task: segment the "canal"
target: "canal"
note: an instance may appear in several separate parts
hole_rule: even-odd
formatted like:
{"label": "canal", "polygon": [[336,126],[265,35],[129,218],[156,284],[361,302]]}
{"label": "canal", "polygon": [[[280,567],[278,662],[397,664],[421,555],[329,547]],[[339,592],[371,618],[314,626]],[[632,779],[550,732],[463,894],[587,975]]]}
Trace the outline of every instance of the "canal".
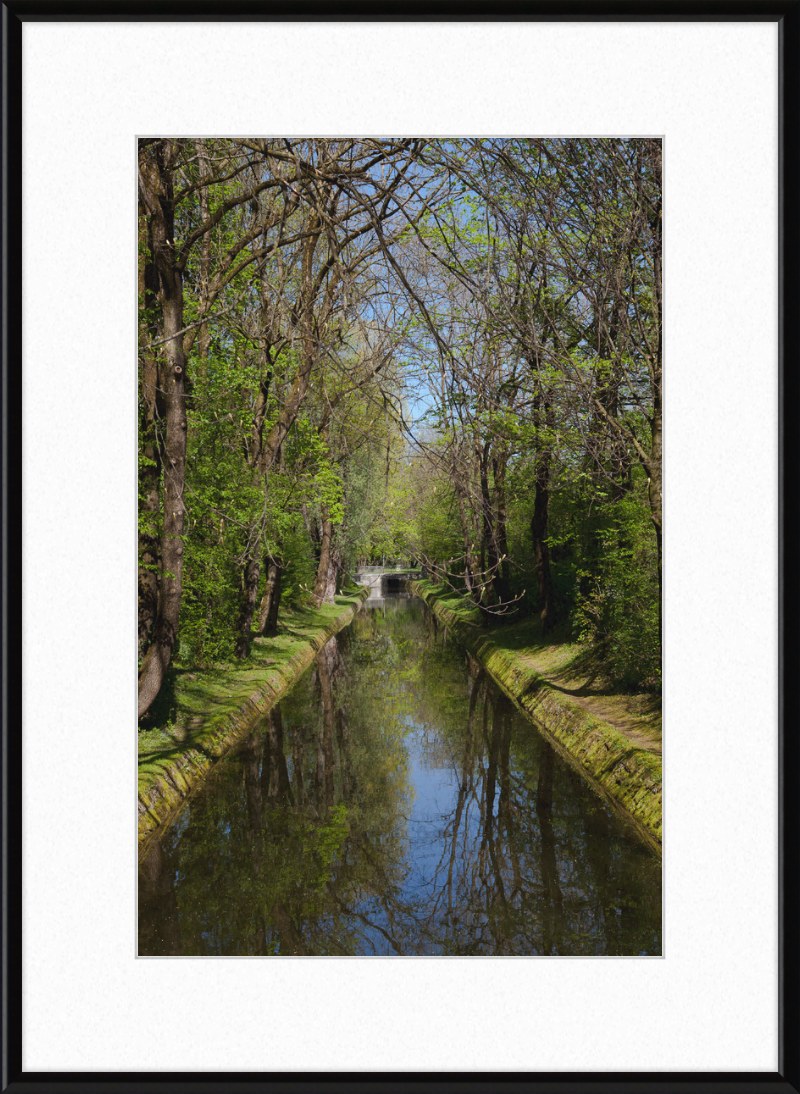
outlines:
{"label": "canal", "polygon": [[331,955],[657,955],[661,953],[661,863],[558,755],[529,721],[443,631],[419,598],[398,595],[364,608],[348,628],[330,641],[288,696],[258,723],[189,800],[170,829],[150,849],[139,870],[139,955]]}

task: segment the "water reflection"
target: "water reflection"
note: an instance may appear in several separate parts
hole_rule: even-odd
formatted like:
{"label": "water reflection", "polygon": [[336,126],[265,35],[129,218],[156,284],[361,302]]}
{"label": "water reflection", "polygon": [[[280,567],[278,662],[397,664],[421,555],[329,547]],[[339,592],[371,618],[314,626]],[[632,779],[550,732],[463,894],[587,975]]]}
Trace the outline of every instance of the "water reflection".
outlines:
{"label": "water reflection", "polygon": [[319,652],[312,670],[219,768],[140,867],[140,954],[490,955],[655,954],[661,952],[660,863],[635,841],[471,659],[450,642],[418,599],[386,598],[379,608],[363,610],[350,627]]}

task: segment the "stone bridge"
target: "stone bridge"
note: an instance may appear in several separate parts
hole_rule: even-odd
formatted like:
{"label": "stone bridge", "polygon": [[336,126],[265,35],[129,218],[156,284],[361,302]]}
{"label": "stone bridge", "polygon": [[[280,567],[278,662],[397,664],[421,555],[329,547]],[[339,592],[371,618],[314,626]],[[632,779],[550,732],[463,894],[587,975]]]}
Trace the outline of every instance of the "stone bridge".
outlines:
{"label": "stone bridge", "polygon": [[419,569],[384,568],[386,567],[364,567],[354,575],[354,580],[358,584],[369,588],[369,596],[370,600],[384,597],[388,594],[403,591],[408,581],[415,578],[419,578],[423,575],[423,571]]}

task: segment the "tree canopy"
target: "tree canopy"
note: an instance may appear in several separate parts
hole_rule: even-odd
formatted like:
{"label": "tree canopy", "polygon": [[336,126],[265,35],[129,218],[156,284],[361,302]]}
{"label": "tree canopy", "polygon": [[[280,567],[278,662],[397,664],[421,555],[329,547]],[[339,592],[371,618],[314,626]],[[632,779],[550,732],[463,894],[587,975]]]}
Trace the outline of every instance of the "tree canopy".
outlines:
{"label": "tree canopy", "polygon": [[173,665],[202,666],[247,655],[251,638],[274,630],[282,604],[330,601],[363,563],[411,560],[473,599],[487,620],[537,613],[544,633],[563,625],[598,651],[611,677],[635,686],[659,686],[662,516],[662,425],[661,144],[655,139],[146,138],[139,141],[139,714],[147,715]]}

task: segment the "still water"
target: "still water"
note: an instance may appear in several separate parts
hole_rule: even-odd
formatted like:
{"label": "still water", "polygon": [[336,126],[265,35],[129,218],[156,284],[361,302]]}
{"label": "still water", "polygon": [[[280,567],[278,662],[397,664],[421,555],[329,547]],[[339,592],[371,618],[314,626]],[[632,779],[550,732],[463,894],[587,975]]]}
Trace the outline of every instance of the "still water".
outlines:
{"label": "still water", "polygon": [[442,630],[419,599],[399,596],[362,610],[349,627],[331,640],[289,695],[262,720],[189,800],[171,829],[151,849],[139,871],[139,954],[147,955],[653,955],[661,953],[661,864],[558,756],[532,725]]}

